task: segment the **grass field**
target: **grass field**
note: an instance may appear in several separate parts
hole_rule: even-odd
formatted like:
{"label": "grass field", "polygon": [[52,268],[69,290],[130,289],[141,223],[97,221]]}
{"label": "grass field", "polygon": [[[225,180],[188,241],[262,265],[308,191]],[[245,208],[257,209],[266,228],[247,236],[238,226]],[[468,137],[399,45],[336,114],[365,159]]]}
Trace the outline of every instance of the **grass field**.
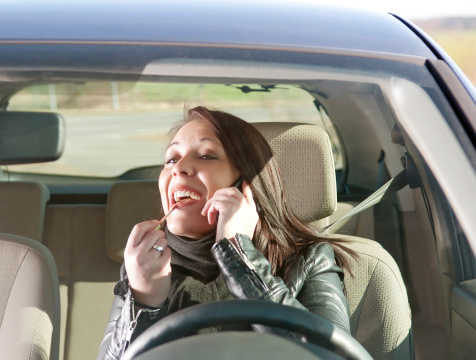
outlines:
{"label": "grass field", "polygon": [[456,30],[434,31],[428,33],[448,54],[458,65],[469,78],[476,87],[476,29],[470,30]]}

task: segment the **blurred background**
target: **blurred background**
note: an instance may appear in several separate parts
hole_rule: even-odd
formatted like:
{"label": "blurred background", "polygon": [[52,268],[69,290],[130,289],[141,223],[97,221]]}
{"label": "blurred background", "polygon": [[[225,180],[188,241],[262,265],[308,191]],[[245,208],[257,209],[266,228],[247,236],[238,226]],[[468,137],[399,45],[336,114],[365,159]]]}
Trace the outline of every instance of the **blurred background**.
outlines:
{"label": "blurred background", "polygon": [[436,41],[458,65],[476,87],[476,0],[462,0],[440,1],[418,0],[309,0],[309,1],[327,4],[369,9],[376,11],[393,13],[413,22]]}
{"label": "blurred background", "polygon": [[[431,36],[452,58],[469,78],[476,87],[476,16],[469,17],[440,17],[429,19],[415,19],[413,22]],[[476,7],[476,0],[471,6]]]}

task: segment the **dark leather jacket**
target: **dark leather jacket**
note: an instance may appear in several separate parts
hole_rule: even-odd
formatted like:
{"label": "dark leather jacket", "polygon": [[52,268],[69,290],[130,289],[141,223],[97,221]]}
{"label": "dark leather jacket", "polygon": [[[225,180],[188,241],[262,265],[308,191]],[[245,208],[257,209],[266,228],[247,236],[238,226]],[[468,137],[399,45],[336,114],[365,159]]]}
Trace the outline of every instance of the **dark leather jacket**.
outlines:
{"label": "dark leather jacket", "polygon": [[[335,263],[333,249],[328,243],[320,243],[310,247],[305,255],[301,256],[292,266],[289,270],[284,281],[280,278],[272,275],[270,264],[261,252],[257,250],[247,236],[236,234],[235,239],[238,247],[233,246],[230,241],[224,239],[217,242],[212,248],[212,252],[231,293],[235,297],[241,299],[261,299],[291,306],[320,315],[350,333],[349,314],[348,304],[342,290],[342,281],[343,272]],[[116,285],[114,302],[111,311],[109,322],[106,327],[105,335],[100,347],[97,359],[120,359],[124,351],[133,340],[148,327],[167,315],[167,307],[156,309],[141,308],[135,305],[128,284],[124,269],[121,270],[121,281]],[[256,327],[257,331],[274,331],[264,327]]]}

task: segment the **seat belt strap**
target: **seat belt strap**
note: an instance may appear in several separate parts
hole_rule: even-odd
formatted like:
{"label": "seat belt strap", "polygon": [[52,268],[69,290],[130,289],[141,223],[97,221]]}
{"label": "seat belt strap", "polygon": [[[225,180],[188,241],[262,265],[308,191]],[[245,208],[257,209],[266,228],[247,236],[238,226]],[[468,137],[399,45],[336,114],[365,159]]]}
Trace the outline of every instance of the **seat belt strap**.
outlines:
{"label": "seat belt strap", "polygon": [[350,217],[367,209],[376,204],[385,198],[395,193],[405,187],[408,183],[407,173],[407,169],[403,169],[401,172],[391,179],[376,191],[368,197],[353,209],[336,221],[320,230],[325,234],[331,228],[338,223]]}

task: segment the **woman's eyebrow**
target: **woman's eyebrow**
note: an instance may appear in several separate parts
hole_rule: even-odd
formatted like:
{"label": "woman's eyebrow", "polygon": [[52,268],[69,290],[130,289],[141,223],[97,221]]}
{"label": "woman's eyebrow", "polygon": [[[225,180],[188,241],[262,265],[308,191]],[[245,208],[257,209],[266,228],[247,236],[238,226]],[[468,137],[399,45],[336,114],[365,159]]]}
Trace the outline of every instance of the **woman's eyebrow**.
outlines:
{"label": "woman's eyebrow", "polygon": [[202,138],[201,137],[200,142],[210,141],[218,145],[222,146],[222,144],[217,140],[210,138],[208,138],[204,137],[206,138]]}
{"label": "woman's eyebrow", "polygon": [[[209,138],[204,137],[199,140],[201,142],[209,141],[216,144],[220,146],[222,146],[222,145],[219,141],[215,139]],[[178,145],[181,143],[178,141],[176,141],[171,143],[167,146],[166,150],[171,147],[174,146]]]}
{"label": "woman's eyebrow", "polygon": [[178,145],[180,143],[176,141],[177,142],[173,142],[168,145],[166,149],[166,150],[170,148],[172,146]]}

